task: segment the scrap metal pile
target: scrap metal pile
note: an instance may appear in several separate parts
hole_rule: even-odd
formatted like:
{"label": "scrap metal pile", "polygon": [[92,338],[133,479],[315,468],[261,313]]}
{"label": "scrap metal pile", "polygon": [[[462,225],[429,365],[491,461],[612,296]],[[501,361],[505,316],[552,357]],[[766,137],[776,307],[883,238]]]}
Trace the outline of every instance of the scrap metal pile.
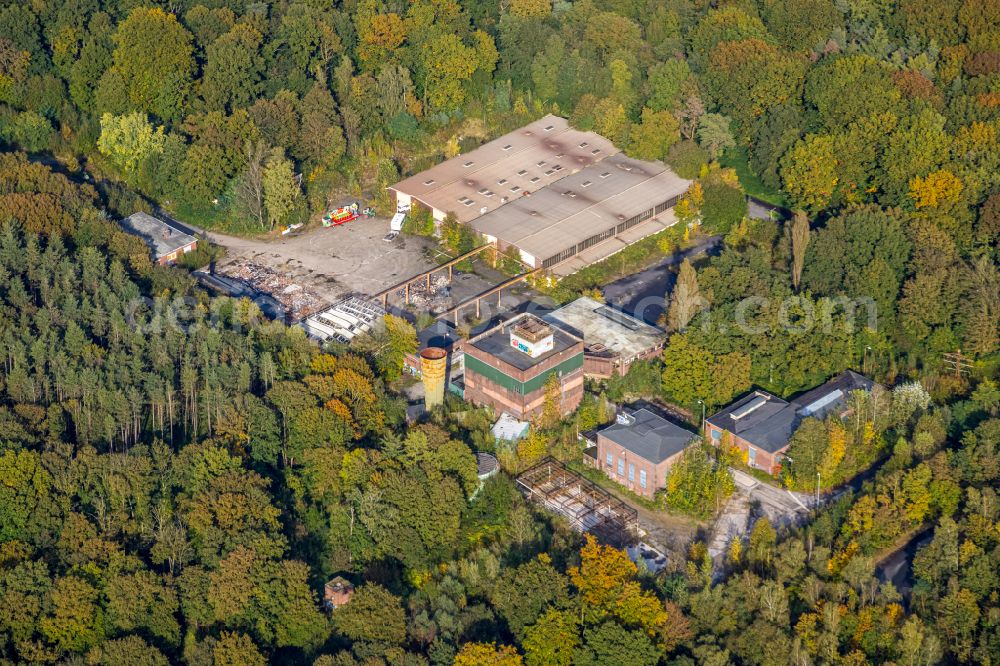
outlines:
{"label": "scrap metal pile", "polygon": [[[426,283],[422,281],[411,283],[409,290],[409,303],[417,309],[432,312],[440,312],[451,308],[451,291],[449,281],[445,275],[440,275],[430,280],[430,289],[428,290]],[[405,289],[401,289],[393,296],[400,301],[405,297]]]}
{"label": "scrap metal pile", "polygon": [[270,296],[279,302],[293,321],[300,320],[327,307],[328,303],[272,268],[252,262],[237,262],[224,267],[219,271],[224,274],[247,284],[256,291]]}

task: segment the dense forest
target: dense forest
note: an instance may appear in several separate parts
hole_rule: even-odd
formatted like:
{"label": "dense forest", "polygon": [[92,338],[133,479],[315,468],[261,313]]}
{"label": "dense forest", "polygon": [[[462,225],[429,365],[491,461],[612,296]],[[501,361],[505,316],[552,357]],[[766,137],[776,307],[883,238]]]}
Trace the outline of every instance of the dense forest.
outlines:
{"label": "dense forest", "polygon": [[[997,248],[1000,227],[1000,5],[991,0],[732,0],[556,0],[256,3],[220,0],[166,2],[34,1],[0,6],[0,256],[0,663],[408,665],[905,664],[1000,663],[1000,457]],[[321,350],[298,329],[267,321],[246,301],[209,297],[184,271],[152,265],[145,245],[111,220],[157,204],[194,223],[252,233],[304,219],[348,191],[386,205],[384,185],[547,112],[560,113],[643,159],[662,159],[696,183],[677,211],[682,220],[726,235],[720,255],[681,267],[665,321],[672,333],[664,355],[594,389],[567,421],[539,423],[517,449],[496,451],[508,473],[548,455],[579,459],[575,432],[607,420],[607,400],[652,394],[693,410],[722,405],[754,384],[786,397],[853,367],[894,388],[858,404],[849,421],[807,419],[793,439],[795,466],[774,482],[801,488],[819,468],[833,487],[878,464],[858,490],[842,490],[803,527],[779,532],[760,519],[747,542],[734,541],[718,573],[700,540],[656,577],[525,502],[506,472],[479,484],[473,451],[494,449],[488,414],[454,400],[423,424],[408,428],[398,387],[403,355],[416,345],[410,325],[398,319],[347,349]],[[705,516],[721,483],[709,457],[691,455],[675,478],[674,509]],[[917,536],[930,537],[913,558],[913,585],[905,594],[874,575],[878,559]],[[330,614],[320,606],[322,584],[339,573],[358,585],[350,603]],[[746,220],[745,192],[799,211],[788,222]],[[559,297],[602,286],[597,269],[565,282]],[[949,365],[944,354],[961,349],[969,367]]]}

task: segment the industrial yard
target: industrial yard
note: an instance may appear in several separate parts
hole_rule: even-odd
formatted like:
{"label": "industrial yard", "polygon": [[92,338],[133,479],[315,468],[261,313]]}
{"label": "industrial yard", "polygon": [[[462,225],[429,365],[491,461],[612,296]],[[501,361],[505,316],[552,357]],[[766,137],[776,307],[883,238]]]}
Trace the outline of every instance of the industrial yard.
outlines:
{"label": "industrial yard", "polygon": [[226,248],[227,256],[217,269],[224,274],[232,274],[245,264],[254,264],[278,271],[290,282],[316,294],[320,298],[331,303],[353,293],[375,293],[408,277],[435,266],[428,256],[435,244],[432,240],[413,236],[399,237],[390,243],[381,240],[388,230],[388,221],[384,218],[358,219],[343,226],[327,228],[312,228],[277,239],[242,238],[209,232],[210,240]]}
{"label": "industrial yard", "polygon": [[[418,236],[399,236],[389,243],[383,240],[388,228],[387,218],[357,219],[342,226],[326,228],[311,228],[276,239],[244,238],[209,232],[209,240],[226,248],[227,254],[215,269],[219,274],[238,280],[257,292],[268,295],[280,303],[294,322],[352,295],[372,295],[435,267],[436,241]],[[431,279],[429,293],[422,283],[411,288],[410,301],[415,310],[441,311],[492,286],[494,281],[474,273],[456,273],[451,283],[441,274]],[[395,304],[402,304],[402,295],[391,294],[390,300]]]}

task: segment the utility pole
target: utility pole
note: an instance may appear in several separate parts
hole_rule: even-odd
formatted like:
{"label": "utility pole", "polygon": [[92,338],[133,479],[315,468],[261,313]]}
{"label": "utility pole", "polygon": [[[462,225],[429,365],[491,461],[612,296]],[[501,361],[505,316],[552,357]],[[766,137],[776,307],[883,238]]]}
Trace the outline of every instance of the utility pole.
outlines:
{"label": "utility pole", "polygon": [[705,403],[703,400],[699,399],[697,402],[701,405],[702,409],[701,427],[702,433],[704,436],[705,424]]}
{"label": "utility pole", "polygon": [[817,510],[819,506],[820,488],[820,482],[821,476],[820,471],[817,470],[817,474],[816,499],[816,504]]}

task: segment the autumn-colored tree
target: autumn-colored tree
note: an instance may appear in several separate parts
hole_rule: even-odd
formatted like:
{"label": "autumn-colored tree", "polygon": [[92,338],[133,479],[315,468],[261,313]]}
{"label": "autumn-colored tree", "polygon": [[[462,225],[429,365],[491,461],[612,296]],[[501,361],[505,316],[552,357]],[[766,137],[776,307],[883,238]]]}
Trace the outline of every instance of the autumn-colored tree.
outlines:
{"label": "autumn-colored tree", "polygon": [[677,332],[683,331],[697,314],[708,307],[708,303],[700,291],[695,270],[689,259],[685,259],[681,264],[673,291],[668,297],[667,325],[669,330]]}
{"label": "autumn-colored tree", "polygon": [[544,387],[544,398],[542,412],[539,418],[539,426],[543,429],[549,429],[555,427],[559,422],[562,416],[562,387],[559,376],[553,372],[546,379]]}
{"label": "autumn-colored tree", "polygon": [[498,646],[494,643],[464,643],[455,657],[453,666],[520,666],[524,663],[522,657],[513,646],[505,645]]}
{"label": "autumn-colored tree", "polygon": [[121,116],[116,116],[106,113],[101,117],[101,132],[98,142],[99,151],[113,161],[128,176],[134,175],[140,164],[148,158],[163,152],[165,139],[163,127],[154,127],[148,120],[145,114],[136,112]]}
{"label": "autumn-colored tree", "polygon": [[929,174],[925,177],[918,176],[910,180],[910,190],[909,195],[918,210],[930,208],[941,208],[957,202],[962,194],[963,184],[961,180],[949,170],[939,170]]}
{"label": "autumn-colored tree", "polygon": [[835,143],[833,137],[821,135],[808,135],[794,145],[782,161],[782,179],[787,190],[797,204],[812,211],[822,210],[831,200],[839,179],[835,149]]}
{"label": "autumn-colored tree", "polygon": [[548,437],[540,430],[535,428],[531,428],[526,436],[519,441],[517,445],[517,452],[519,460],[524,467],[530,466],[541,459],[546,453],[548,446]]}
{"label": "autumn-colored tree", "polygon": [[540,19],[551,14],[552,10],[552,5],[551,0],[510,0],[507,6],[508,11],[512,16],[516,16],[520,18],[529,18]]}
{"label": "autumn-colored tree", "polygon": [[376,13],[375,2],[368,0],[360,3],[353,14],[359,37],[358,56],[363,66],[370,70],[374,70],[394,58],[396,52],[406,39],[406,25],[402,17],[395,13]]}
{"label": "autumn-colored tree", "polygon": [[761,40],[767,39],[769,33],[761,20],[755,16],[751,16],[734,4],[718,9],[711,9],[692,31],[689,37],[691,44],[691,57],[697,67],[702,68],[706,66],[715,47],[720,43],[754,39]]}
{"label": "autumn-colored tree", "polygon": [[608,546],[599,544],[593,536],[587,535],[585,544],[581,551],[581,564],[569,570],[570,581],[577,588],[581,615],[587,623],[598,623],[608,617],[614,617],[626,625],[642,627],[652,636],[666,620],[666,612],[655,596],[643,590],[635,579],[637,568],[624,551]]}
{"label": "autumn-colored tree", "polygon": [[423,78],[424,97],[431,108],[439,110],[451,110],[461,105],[465,98],[464,83],[469,80],[480,64],[474,49],[465,45],[456,34],[446,34],[424,42],[420,51],[420,61]]}

